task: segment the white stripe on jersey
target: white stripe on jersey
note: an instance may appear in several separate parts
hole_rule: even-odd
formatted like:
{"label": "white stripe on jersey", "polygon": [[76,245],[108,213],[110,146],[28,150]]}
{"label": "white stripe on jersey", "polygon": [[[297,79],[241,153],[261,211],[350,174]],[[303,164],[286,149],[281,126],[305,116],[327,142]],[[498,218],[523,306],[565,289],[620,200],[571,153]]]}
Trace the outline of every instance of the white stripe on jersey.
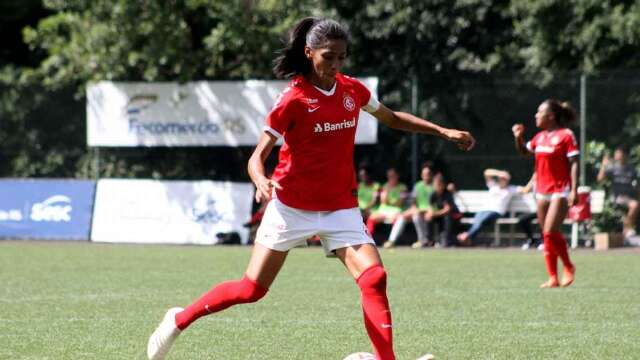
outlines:
{"label": "white stripe on jersey", "polygon": [[268,132],[275,136],[279,139],[280,139],[284,136],[283,135],[279,133],[279,132],[272,128],[268,126],[264,126],[263,131]]}

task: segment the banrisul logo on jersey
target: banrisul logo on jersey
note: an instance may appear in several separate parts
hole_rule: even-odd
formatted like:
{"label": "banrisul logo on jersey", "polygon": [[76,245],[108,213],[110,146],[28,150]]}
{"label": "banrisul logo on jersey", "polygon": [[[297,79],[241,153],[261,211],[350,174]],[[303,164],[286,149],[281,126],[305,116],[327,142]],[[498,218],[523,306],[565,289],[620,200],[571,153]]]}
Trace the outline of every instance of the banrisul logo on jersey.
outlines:
{"label": "banrisul logo on jersey", "polygon": [[342,130],[356,127],[356,117],[350,120],[343,120],[342,122],[334,123],[328,122],[320,123],[316,123],[314,129],[314,133],[330,132]]}

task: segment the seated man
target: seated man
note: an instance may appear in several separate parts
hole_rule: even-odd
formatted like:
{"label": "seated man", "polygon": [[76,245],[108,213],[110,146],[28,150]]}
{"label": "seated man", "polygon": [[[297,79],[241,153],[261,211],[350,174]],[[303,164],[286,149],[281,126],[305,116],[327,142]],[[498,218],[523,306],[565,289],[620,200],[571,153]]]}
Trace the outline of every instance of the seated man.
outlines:
{"label": "seated man", "polygon": [[638,213],[638,175],[635,167],[627,163],[625,150],[621,147],[617,147],[614,152],[614,161],[612,164],[606,152],[603,158],[601,167],[597,176],[598,182],[603,182],[607,179],[611,181],[611,193],[612,201],[616,204],[627,208],[627,213],[623,220],[623,233],[626,239],[635,236],[635,226]]}
{"label": "seated man", "polygon": [[[455,232],[458,226],[461,215],[455,203],[453,195],[447,188],[443,175],[439,173],[434,176],[433,183],[434,190],[430,198],[431,208],[427,210],[423,217],[426,222],[426,243],[417,242],[411,247],[415,248],[428,246],[429,243],[433,243],[437,247],[446,247],[455,245]],[[440,242],[438,242],[439,235],[443,235]],[[436,235],[436,227],[440,232]]]}
{"label": "seated man", "polygon": [[475,240],[479,232],[484,225],[493,223],[496,219],[505,214],[510,200],[517,191],[517,187],[509,185],[510,175],[507,171],[503,171],[494,169],[485,169],[484,174],[486,184],[489,190],[489,198],[483,210],[476,213],[474,217],[472,226],[469,230],[458,235],[458,240],[461,244],[468,245],[475,245]]}

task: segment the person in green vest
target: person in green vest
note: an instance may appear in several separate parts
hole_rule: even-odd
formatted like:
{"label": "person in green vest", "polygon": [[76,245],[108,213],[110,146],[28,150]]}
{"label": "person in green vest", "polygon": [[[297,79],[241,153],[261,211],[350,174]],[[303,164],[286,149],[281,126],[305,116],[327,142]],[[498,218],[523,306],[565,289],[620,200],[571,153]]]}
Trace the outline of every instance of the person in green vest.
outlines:
{"label": "person in green vest", "polygon": [[367,220],[377,203],[380,189],[380,184],[374,181],[370,176],[370,172],[368,166],[361,166],[358,172],[359,181],[358,188],[358,205],[364,220]]}
{"label": "person in green vest", "polygon": [[417,240],[412,246],[414,248],[419,248],[427,244],[426,231],[426,224],[424,216],[427,211],[431,209],[430,198],[434,190],[432,185],[433,173],[430,163],[426,163],[422,166],[421,173],[421,180],[414,185],[411,195],[412,199],[412,206],[401,214],[393,224],[388,241],[384,243],[384,248],[389,248],[393,247],[403,231],[408,220],[412,220],[416,230]]}
{"label": "person in green vest", "polygon": [[377,209],[372,212],[366,222],[367,228],[371,237],[373,237],[376,225],[381,222],[394,223],[398,216],[402,213],[407,195],[407,188],[405,184],[401,183],[399,175],[395,168],[391,168],[387,170],[387,181],[382,187],[380,193],[380,204]]}

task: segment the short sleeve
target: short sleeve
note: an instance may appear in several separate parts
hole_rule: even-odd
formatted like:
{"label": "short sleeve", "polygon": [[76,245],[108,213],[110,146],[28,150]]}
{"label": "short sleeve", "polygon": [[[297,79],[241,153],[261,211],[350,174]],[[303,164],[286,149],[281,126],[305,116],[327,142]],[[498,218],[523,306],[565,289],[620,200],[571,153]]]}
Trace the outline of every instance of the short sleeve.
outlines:
{"label": "short sleeve", "polygon": [[611,178],[613,175],[613,166],[610,165],[605,168],[605,176],[609,178]]}
{"label": "short sleeve", "polygon": [[278,97],[272,109],[267,116],[264,130],[279,138],[283,137],[284,133],[289,129],[292,119],[295,119],[294,112],[295,112],[294,103],[288,93],[292,89],[288,86]]}
{"label": "short sleeve", "polygon": [[369,113],[375,112],[379,109],[380,105],[379,101],[375,97],[369,90],[366,86],[356,79],[352,79],[354,80],[354,86],[358,99],[358,103],[361,109]]}
{"label": "short sleeve", "polygon": [[530,152],[535,153],[535,149],[536,149],[539,138],[541,133],[537,133],[529,142],[526,143],[526,147]]}
{"label": "short sleeve", "polygon": [[564,139],[567,157],[573,157],[579,155],[579,150],[577,141],[572,131],[568,129],[566,129],[566,135]]}

